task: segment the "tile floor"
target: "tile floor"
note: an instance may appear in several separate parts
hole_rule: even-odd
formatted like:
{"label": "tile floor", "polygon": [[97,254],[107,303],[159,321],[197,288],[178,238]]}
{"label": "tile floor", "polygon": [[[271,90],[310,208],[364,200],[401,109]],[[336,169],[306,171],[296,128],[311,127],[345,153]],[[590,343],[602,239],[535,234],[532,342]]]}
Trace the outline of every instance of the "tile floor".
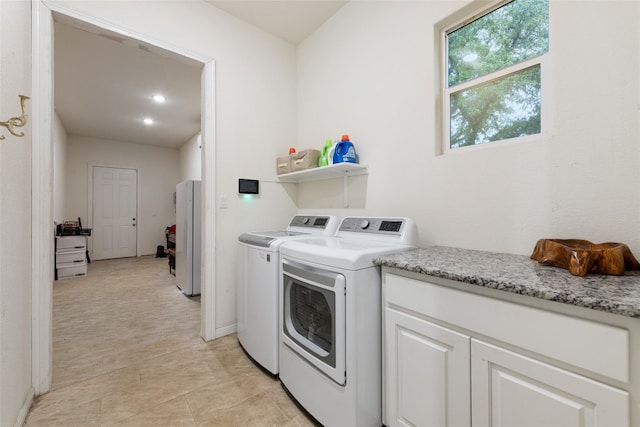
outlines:
{"label": "tile floor", "polygon": [[175,288],[175,278],[168,273],[167,258],[144,257],[91,262],[87,277],[59,280],[53,284],[53,391],[36,398],[26,421],[26,426],[301,426],[315,425],[290,399],[276,380],[255,366],[238,345],[235,334],[206,343],[199,337],[200,319],[199,297],[187,298]]}

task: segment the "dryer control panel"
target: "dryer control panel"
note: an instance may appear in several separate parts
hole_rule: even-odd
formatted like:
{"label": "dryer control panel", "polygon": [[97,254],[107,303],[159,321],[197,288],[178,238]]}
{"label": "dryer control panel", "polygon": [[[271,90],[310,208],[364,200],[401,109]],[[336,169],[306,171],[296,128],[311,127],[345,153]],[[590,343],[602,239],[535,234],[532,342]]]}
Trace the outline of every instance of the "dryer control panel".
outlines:
{"label": "dryer control panel", "polygon": [[382,234],[387,234],[400,235],[403,231],[406,220],[405,218],[390,218],[368,217],[345,217],[340,226],[339,231],[350,232],[360,232]]}

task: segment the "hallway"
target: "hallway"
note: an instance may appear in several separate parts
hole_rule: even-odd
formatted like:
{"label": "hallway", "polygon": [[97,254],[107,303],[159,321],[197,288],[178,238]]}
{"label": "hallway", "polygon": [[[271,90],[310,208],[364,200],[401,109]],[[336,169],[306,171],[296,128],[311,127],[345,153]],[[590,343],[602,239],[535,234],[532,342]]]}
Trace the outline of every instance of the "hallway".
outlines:
{"label": "hallway", "polygon": [[206,343],[200,337],[200,297],[186,298],[175,288],[175,278],[168,273],[167,258],[146,257],[98,261],[89,264],[87,277],[54,281],[53,296],[53,384],[51,393],[36,398],[26,422],[26,426],[307,426],[313,425],[289,398],[277,381],[256,367],[239,347],[235,334]]}

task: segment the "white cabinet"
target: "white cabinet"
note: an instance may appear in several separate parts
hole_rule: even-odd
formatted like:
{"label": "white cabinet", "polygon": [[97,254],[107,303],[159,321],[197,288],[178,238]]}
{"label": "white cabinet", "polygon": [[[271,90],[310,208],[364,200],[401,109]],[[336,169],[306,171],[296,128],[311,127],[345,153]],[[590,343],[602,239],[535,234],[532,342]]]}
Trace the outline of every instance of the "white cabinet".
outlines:
{"label": "white cabinet", "polygon": [[471,350],[472,368],[472,426],[477,427],[502,426],[535,427],[546,426],[552,427],[629,426],[629,396],[627,392],[533,359],[472,338]]}
{"label": "white cabinet", "polygon": [[389,427],[398,425],[407,426],[436,426],[440,427],[469,426],[471,417],[470,386],[470,337],[394,309],[387,309],[385,313],[385,366],[384,379],[386,395],[386,416],[385,424]]}
{"label": "white cabinet", "polygon": [[383,421],[386,426],[474,426],[562,427],[581,426],[630,426],[630,392],[605,383],[602,377],[619,384],[629,382],[629,330],[471,293],[391,273],[385,268],[383,276],[384,310],[383,361]]}
{"label": "white cabinet", "polygon": [[58,236],[56,239],[56,251],[55,255],[56,259],[56,274],[58,279],[73,277],[85,276],[87,272],[86,254],[87,252],[87,240],[86,236]]}

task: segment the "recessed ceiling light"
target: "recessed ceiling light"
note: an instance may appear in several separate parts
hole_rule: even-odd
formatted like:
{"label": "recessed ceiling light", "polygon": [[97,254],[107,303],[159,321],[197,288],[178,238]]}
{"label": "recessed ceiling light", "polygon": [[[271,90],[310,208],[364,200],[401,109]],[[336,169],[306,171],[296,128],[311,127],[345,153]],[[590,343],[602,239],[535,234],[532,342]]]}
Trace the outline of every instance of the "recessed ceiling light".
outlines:
{"label": "recessed ceiling light", "polygon": [[143,120],[145,124],[150,125],[154,123],[153,119],[146,117],[148,118],[144,118],[144,120]]}
{"label": "recessed ceiling light", "polygon": [[153,100],[157,103],[161,103],[165,102],[166,99],[163,95],[157,94],[153,96]]}

